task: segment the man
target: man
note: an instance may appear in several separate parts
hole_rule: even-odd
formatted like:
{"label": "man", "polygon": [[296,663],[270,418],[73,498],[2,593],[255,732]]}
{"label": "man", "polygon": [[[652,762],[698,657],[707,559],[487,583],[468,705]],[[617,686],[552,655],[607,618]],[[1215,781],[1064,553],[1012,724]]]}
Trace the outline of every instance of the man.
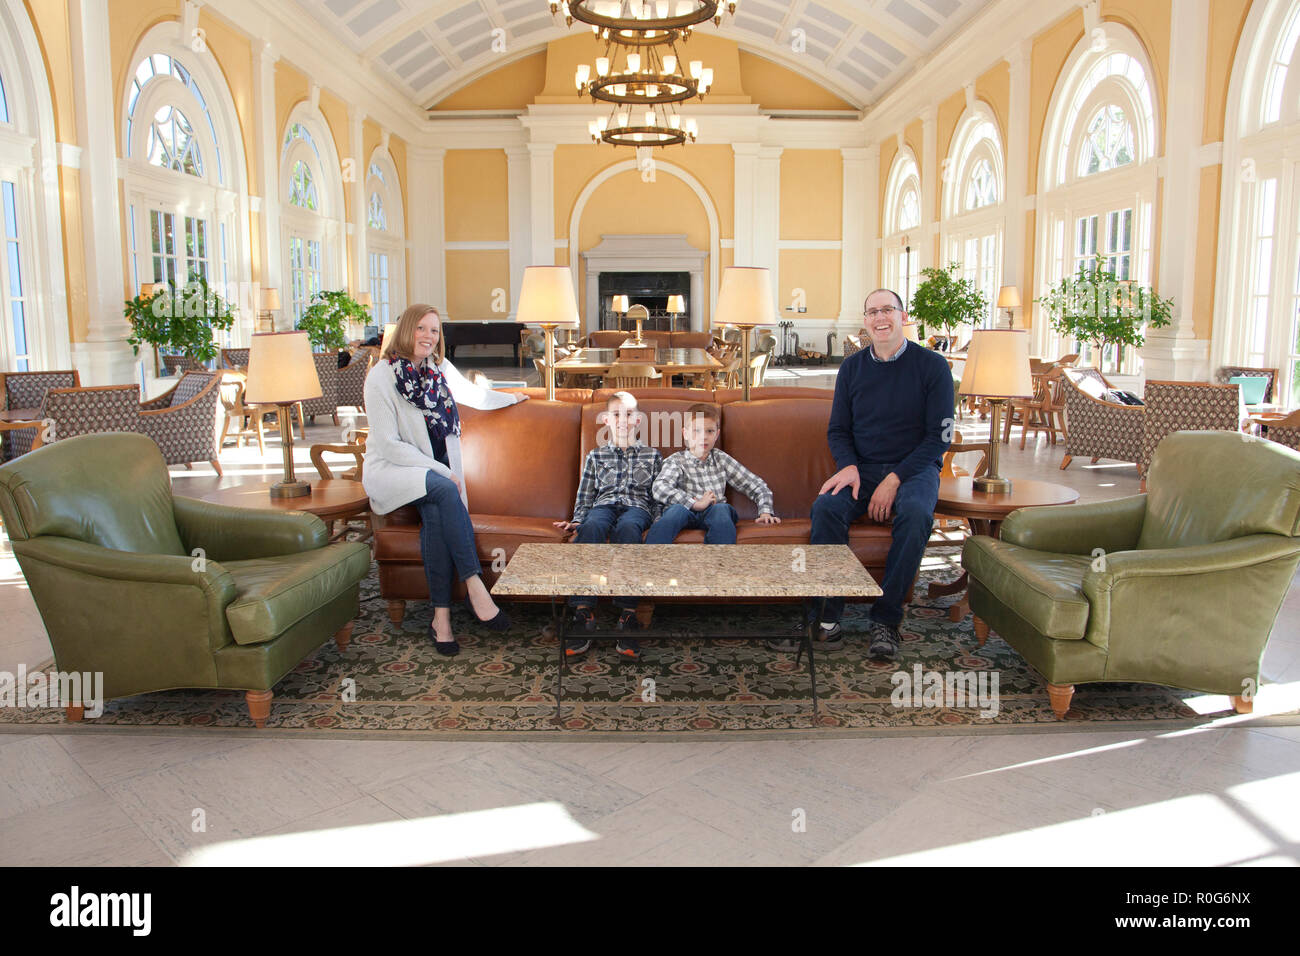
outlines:
{"label": "man", "polygon": [[[944,357],[907,340],[902,329],[907,317],[900,296],[882,288],[869,294],[864,305],[865,325],[870,345],[846,359],[838,372],[828,432],[828,444],[839,470],[826,481],[812,507],[810,544],[848,544],[850,524],[865,514],[878,523],[892,519],[892,541],[882,585],[883,594],[872,606],[868,650],[873,659],[889,661],[896,659],[905,598],[917,573],[933,524],[943,454],[951,441],[954,406],[952,376]],[[826,601],[822,638],[830,650],[842,645],[839,621],[845,600],[837,597]]]}

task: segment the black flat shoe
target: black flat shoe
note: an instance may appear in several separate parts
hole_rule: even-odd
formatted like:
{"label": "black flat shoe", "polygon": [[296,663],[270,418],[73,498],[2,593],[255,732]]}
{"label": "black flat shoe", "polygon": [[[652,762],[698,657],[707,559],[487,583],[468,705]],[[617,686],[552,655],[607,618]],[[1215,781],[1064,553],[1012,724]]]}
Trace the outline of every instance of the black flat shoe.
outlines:
{"label": "black flat shoe", "polygon": [[447,656],[456,656],[460,651],[460,647],[457,641],[453,640],[449,642],[440,642],[435,640],[435,649],[440,655]]}
{"label": "black flat shoe", "polygon": [[478,617],[469,598],[465,597],[465,606],[474,619],[485,626],[489,629],[495,631],[503,632],[509,629],[511,625],[509,617],[503,609],[499,609],[497,614],[491,620],[484,620]]}

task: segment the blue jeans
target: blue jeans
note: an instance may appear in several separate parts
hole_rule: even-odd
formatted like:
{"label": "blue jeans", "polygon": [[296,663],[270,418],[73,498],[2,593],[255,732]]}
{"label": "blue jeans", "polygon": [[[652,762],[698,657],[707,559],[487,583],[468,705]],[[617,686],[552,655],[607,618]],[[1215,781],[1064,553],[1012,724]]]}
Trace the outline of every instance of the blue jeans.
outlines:
{"label": "blue jeans", "polygon": [[[576,544],[601,543],[640,543],[652,520],[650,513],[641,508],[608,503],[591,508],[580,525],[574,539]],[[570,606],[594,606],[595,600],[590,596],[569,596],[568,602]],[[634,609],[639,601],[636,597],[619,597],[613,599],[615,604],[624,608]]]}
{"label": "blue jeans", "polygon": [[704,529],[706,544],[735,544],[737,539],[735,524],[738,516],[734,508],[725,502],[718,502],[701,511],[696,511],[680,504],[669,506],[650,529],[644,542],[648,544],[672,544],[683,529],[690,528]]}
{"label": "blue jeans", "polygon": [[[871,611],[871,621],[897,627],[902,620],[905,597],[919,569],[932,529],[939,485],[939,470],[927,466],[919,473],[903,481],[897,490],[893,508],[892,542],[887,558],[884,579],[880,583],[884,594],[876,600]],[[843,488],[836,494],[822,494],[814,501],[811,513],[810,544],[848,544],[850,523],[866,513],[872,495],[883,478],[895,469],[897,465],[859,465],[860,483],[858,500],[853,498],[851,488]],[[826,602],[823,620],[828,623],[838,621],[842,615],[844,598],[830,598]]]}
{"label": "blue jeans", "polygon": [[424,497],[410,503],[419,510],[422,522],[420,536],[421,552],[433,608],[450,607],[453,572],[462,582],[482,573],[477,555],[471,520],[454,482],[430,470],[426,475],[426,493]]}

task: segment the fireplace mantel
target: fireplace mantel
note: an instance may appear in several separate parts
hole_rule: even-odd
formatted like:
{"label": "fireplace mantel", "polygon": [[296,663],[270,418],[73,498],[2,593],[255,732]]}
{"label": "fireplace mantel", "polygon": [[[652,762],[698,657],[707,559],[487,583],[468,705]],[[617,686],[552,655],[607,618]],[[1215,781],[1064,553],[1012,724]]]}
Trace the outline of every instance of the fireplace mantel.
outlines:
{"label": "fireplace mantel", "polygon": [[599,306],[599,277],[602,272],[690,272],[690,288],[689,313],[683,325],[693,331],[703,331],[700,307],[704,293],[709,253],[691,245],[685,234],[640,234],[602,235],[600,243],[582,254],[585,267],[585,305],[583,334],[598,328]]}

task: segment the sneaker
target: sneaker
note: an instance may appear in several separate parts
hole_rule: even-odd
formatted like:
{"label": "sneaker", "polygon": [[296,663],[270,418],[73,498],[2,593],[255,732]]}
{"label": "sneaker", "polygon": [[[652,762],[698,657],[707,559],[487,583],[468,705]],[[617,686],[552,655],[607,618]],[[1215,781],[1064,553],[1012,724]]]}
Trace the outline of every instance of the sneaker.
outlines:
{"label": "sneaker", "polygon": [[619,638],[616,645],[616,650],[619,655],[628,660],[636,661],[640,659],[641,649],[639,643],[632,637],[625,636]]}
{"label": "sneaker", "polygon": [[590,648],[592,644],[591,639],[574,639],[566,641],[565,648],[565,657],[571,657],[578,656],[586,653]]}
{"label": "sneaker", "polygon": [[640,623],[637,618],[635,609],[622,609],[617,625],[618,631],[627,631],[638,630],[640,627]]}
{"label": "sneaker", "polygon": [[583,605],[579,605],[575,610],[574,615],[574,628],[589,631],[594,631],[596,626],[596,621],[593,607]]}
{"label": "sneaker", "polygon": [[[819,635],[815,637],[814,650],[819,651],[839,650],[843,647],[844,639],[841,626],[837,621],[830,629],[818,627]],[[793,627],[791,636],[787,638],[770,640],[766,643],[771,650],[781,653],[796,653],[800,648],[802,637],[806,628],[806,624]]]}
{"label": "sneaker", "polygon": [[887,661],[895,661],[901,638],[897,627],[877,622],[873,622],[870,629],[868,652],[870,658],[874,660]]}

